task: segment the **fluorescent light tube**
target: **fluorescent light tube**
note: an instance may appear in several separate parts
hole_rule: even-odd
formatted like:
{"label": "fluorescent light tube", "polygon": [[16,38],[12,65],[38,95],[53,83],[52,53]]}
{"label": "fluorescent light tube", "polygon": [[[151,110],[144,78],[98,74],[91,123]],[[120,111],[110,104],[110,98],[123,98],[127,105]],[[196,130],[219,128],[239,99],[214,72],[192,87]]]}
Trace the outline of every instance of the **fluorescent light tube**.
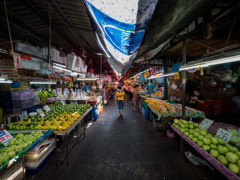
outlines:
{"label": "fluorescent light tube", "polygon": [[61,64],[55,63],[53,63],[53,65],[65,68],[66,66]]}
{"label": "fluorescent light tube", "polygon": [[162,75],[149,77],[148,79],[153,79],[157,78],[170,76],[176,74],[174,73],[167,73],[169,74],[164,74]]}
{"label": "fluorescent light tube", "polygon": [[77,78],[77,80],[82,81],[91,81],[92,79],[92,81],[100,79],[98,78]]}
{"label": "fluorescent light tube", "polygon": [[64,71],[72,73],[72,71],[68,69],[56,66],[57,65],[53,65],[53,68],[60,69],[60,70],[64,70]]}
{"label": "fluorescent light tube", "polygon": [[74,72],[72,72],[71,75],[73,76],[82,75],[82,73]]}
{"label": "fluorescent light tube", "polygon": [[52,81],[48,82],[34,81],[31,81],[30,84],[56,84],[56,82]]}
{"label": "fluorescent light tube", "polygon": [[0,80],[0,84],[3,83],[7,84],[11,84],[13,82],[9,80],[3,81],[5,80]]}

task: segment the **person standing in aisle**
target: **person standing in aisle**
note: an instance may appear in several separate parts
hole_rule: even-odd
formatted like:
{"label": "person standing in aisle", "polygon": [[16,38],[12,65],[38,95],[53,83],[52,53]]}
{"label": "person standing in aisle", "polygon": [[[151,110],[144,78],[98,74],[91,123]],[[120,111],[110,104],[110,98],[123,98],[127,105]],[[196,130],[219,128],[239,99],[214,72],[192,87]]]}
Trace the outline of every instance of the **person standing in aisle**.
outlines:
{"label": "person standing in aisle", "polygon": [[153,83],[152,84],[152,80],[150,80],[150,81],[147,85],[148,93],[154,93],[154,89],[155,87]]}
{"label": "person standing in aisle", "polygon": [[117,91],[115,97],[115,104],[118,104],[119,114],[121,117],[123,113],[124,102],[125,98],[125,92],[123,90],[122,86],[118,86]]}
{"label": "person standing in aisle", "polygon": [[135,111],[138,104],[139,96],[138,89],[138,85],[136,85],[134,86],[133,97],[134,105],[134,109]]}
{"label": "person standing in aisle", "polygon": [[89,84],[87,82],[84,88],[84,91],[87,93],[89,90],[89,85],[88,87]]}
{"label": "person standing in aisle", "polygon": [[105,85],[103,85],[103,87],[101,91],[102,101],[102,105],[104,105],[104,102],[106,95]]}

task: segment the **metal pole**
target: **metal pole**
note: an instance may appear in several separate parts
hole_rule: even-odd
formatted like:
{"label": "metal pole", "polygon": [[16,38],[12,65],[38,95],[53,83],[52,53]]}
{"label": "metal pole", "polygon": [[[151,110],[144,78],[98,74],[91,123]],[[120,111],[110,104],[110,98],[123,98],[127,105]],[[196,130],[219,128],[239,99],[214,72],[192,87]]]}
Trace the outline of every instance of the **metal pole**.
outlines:
{"label": "metal pole", "polygon": [[[182,90],[183,88],[182,95],[182,119],[185,119],[185,106],[186,90],[186,71],[183,71],[182,76]],[[183,59],[182,63],[183,65],[186,64],[186,39],[184,39],[183,44]]]}
{"label": "metal pole", "polygon": [[[164,100],[167,100],[168,96],[168,89],[167,78],[169,77],[164,77]],[[167,63],[164,59],[163,63],[164,63],[164,74],[167,74],[168,72],[169,67],[167,66],[165,66],[167,64],[169,64],[169,57],[167,60]]]}
{"label": "metal pole", "polygon": [[[51,16],[52,3],[51,0],[49,0],[48,5],[48,9],[49,23],[49,32],[48,47],[48,54],[49,68],[49,78],[50,80],[50,76],[51,70],[50,72],[51,66],[51,57],[50,59],[51,55],[51,35],[52,31],[51,27],[52,23]],[[51,86],[52,85],[49,85],[49,89]]]}
{"label": "metal pole", "polygon": [[[4,6],[5,12],[7,23],[8,28],[9,38],[11,46],[13,58],[13,62],[14,60],[14,51],[13,44],[12,40],[10,27],[9,22],[7,10],[6,4],[6,0],[2,1],[4,2]],[[17,74],[17,70],[15,62],[14,63],[14,74]]]}

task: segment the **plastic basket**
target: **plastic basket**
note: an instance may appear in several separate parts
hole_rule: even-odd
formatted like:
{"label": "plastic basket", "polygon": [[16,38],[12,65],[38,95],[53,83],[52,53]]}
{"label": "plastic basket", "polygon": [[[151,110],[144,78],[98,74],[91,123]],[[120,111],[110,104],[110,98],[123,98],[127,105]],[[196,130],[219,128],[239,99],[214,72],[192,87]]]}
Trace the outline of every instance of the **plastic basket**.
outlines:
{"label": "plastic basket", "polygon": [[11,93],[12,99],[13,101],[18,100],[25,100],[34,98],[34,95],[32,90],[29,90],[25,91],[12,91]]}
{"label": "plastic basket", "polygon": [[21,109],[35,105],[34,104],[34,100],[33,99],[29,99],[27,100],[23,100],[13,101],[13,108],[17,109]]}
{"label": "plastic basket", "polygon": [[18,108],[15,109],[14,107],[12,110],[13,113],[21,113],[22,111],[21,107],[20,109]]}

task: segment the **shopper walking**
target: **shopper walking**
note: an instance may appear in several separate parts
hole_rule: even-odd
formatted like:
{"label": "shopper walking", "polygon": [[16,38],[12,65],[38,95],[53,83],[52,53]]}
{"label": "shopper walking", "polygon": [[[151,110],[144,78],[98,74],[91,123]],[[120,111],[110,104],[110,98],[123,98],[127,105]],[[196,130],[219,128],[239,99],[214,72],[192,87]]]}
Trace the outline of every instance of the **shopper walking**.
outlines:
{"label": "shopper walking", "polygon": [[117,91],[115,97],[115,104],[118,104],[119,114],[121,117],[123,113],[124,102],[125,98],[125,92],[123,90],[122,86],[118,86]]}
{"label": "shopper walking", "polygon": [[139,96],[138,89],[138,85],[136,85],[134,86],[133,97],[134,105],[134,109],[135,111],[138,104]]}
{"label": "shopper walking", "polygon": [[106,96],[106,92],[105,85],[104,85],[101,91],[102,101],[102,105],[104,105],[105,98]]}

